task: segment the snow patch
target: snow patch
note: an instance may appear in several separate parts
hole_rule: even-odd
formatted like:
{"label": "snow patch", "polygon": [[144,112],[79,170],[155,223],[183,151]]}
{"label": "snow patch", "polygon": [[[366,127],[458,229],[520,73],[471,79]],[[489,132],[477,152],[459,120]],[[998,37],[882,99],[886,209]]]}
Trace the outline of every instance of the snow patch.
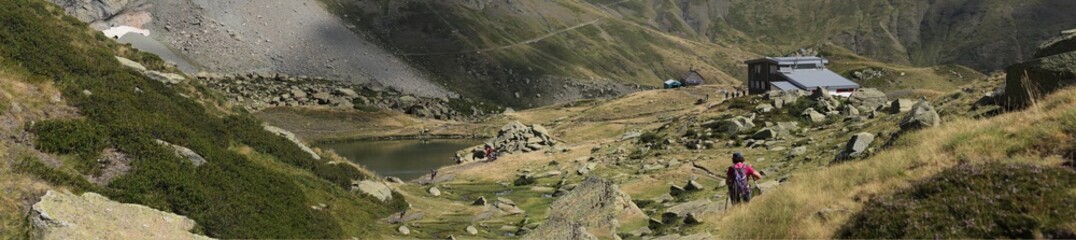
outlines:
{"label": "snow patch", "polygon": [[102,31],[107,37],[112,38],[118,38],[129,33],[135,33],[140,34],[147,37],[150,36],[150,31],[148,30],[138,28],[129,26],[116,26],[118,27],[113,27]]}

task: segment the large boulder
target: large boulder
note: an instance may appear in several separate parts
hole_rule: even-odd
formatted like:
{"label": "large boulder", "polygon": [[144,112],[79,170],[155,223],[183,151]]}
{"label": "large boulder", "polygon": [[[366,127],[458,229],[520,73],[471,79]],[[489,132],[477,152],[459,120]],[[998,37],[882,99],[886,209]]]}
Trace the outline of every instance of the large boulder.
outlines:
{"label": "large boulder", "polygon": [[196,225],[195,221],[183,216],[157,210],[141,205],[116,202],[96,193],[88,192],[78,195],[63,191],[50,190],[40,200],[31,207],[29,215],[29,222],[33,226],[34,236],[41,239],[194,239],[210,239],[204,236],[194,234],[190,232]]}
{"label": "large boulder", "polygon": [[764,128],[753,134],[752,138],[754,139],[763,140],[771,140],[778,137],[778,131],[775,130],[771,128]]}
{"label": "large boulder", "polygon": [[802,116],[812,123],[821,123],[825,121],[826,120],[826,116],[818,112],[814,109],[812,108],[808,108],[800,115]]}
{"label": "large boulder", "polygon": [[755,111],[759,112],[760,113],[768,113],[772,111],[774,107],[774,106],[768,103],[761,103],[755,107]]}
{"label": "large boulder", "polygon": [[890,106],[890,113],[895,114],[910,111],[915,102],[909,99],[905,99],[901,98],[903,99],[897,99],[892,102]]}
{"label": "large boulder", "polygon": [[884,106],[888,104],[888,100],[885,93],[873,88],[860,88],[851,94],[849,98],[849,103],[856,106],[860,106],[869,109],[877,109]]}
{"label": "large boulder", "polygon": [[755,126],[751,119],[742,116],[739,116],[726,120],[721,124],[721,131],[730,134],[735,134],[743,132],[748,131],[754,128]]}
{"label": "large boulder", "polygon": [[1005,88],[1005,96],[1001,99],[1006,99],[1005,104],[1015,107],[1019,107],[1030,104],[1033,99],[1042,97],[1062,87],[1076,85],[1076,33],[1069,33],[1044,43],[1036,53],[1034,59],[1008,67]]}
{"label": "large boulder", "polygon": [[875,137],[872,133],[862,132],[856,134],[852,136],[846,144],[844,152],[851,156],[857,156],[865,152],[873,141]]}
{"label": "large boulder", "polygon": [[930,102],[923,100],[914,105],[909,113],[900,121],[899,125],[902,131],[932,127],[940,124],[940,118],[938,114],[930,103]]}

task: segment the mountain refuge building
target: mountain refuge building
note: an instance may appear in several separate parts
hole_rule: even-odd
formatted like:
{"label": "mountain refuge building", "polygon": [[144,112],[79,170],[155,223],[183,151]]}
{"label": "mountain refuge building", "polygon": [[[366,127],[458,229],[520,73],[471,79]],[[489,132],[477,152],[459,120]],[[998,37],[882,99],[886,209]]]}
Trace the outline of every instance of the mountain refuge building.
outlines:
{"label": "mountain refuge building", "polygon": [[847,97],[861,86],[824,67],[830,61],[820,57],[766,57],[747,61],[748,67],[748,88],[750,94],[759,94],[774,90],[780,90],[784,91],[795,90],[814,91],[819,88],[825,89],[832,95]]}

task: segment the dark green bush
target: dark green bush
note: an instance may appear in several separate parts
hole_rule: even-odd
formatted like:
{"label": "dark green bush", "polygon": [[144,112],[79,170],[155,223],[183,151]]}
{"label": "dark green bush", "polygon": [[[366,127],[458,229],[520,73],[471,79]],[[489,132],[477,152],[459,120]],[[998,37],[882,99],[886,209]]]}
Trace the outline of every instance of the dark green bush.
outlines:
{"label": "dark green bush", "polygon": [[46,152],[62,154],[69,154],[92,157],[97,155],[108,144],[107,137],[108,132],[99,125],[91,121],[79,120],[45,120],[34,125],[29,129],[37,136],[36,141],[37,148]]}
{"label": "dark green bush", "polygon": [[1053,166],[1045,167],[1026,164],[1010,164],[993,163],[982,165],[963,164],[942,172],[936,176],[915,185],[909,189],[891,196],[884,196],[872,200],[838,232],[839,238],[1020,238],[1053,238],[1070,239],[1076,237],[1076,233],[1070,227],[1076,220],[1076,196],[1071,190],[1076,184],[1076,173],[1073,169]]}

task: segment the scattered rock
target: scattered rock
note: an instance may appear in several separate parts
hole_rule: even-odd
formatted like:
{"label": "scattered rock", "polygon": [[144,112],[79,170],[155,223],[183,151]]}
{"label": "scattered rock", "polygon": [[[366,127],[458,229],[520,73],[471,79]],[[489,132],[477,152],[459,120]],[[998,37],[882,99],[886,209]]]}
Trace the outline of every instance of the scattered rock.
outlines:
{"label": "scattered rock", "polygon": [[398,232],[402,234],[403,235],[409,235],[411,232],[407,226],[401,225],[401,226],[397,228]]}
{"label": "scattered rock", "polygon": [[522,214],[526,212],[513,204],[499,201],[493,204],[493,206],[497,209],[506,213],[509,215],[513,215]]}
{"label": "scattered rock", "polygon": [[671,185],[670,188],[670,195],[675,196],[677,196],[686,192],[687,192],[685,188],[675,185]]}
{"label": "scattered rock", "polygon": [[684,223],[687,224],[699,224],[703,222],[702,220],[693,213],[689,213],[685,216],[684,221]]}
{"label": "scattered rock", "polygon": [[341,96],[353,98],[359,97],[360,95],[353,90],[348,88],[337,88],[335,91],[336,94]]}
{"label": "scattered rock", "polygon": [[470,225],[465,228],[465,230],[466,232],[471,235],[477,235],[478,233],[478,231],[476,227],[472,225]]}
{"label": "scattered rock", "polygon": [[686,191],[699,191],[704,189],[704,187],[699,183],[693,180],[689,180],[683,189]]}
{"label": "scattered rock", "polygon": [[751,119],[742,116],[738,116],[731,119],[729,119],[723,122],[720,130],[729,134],[734,134],[742,132],[748,131],[754,128],[755,126]]}
{"label": "scattered rock", "polygon": [[405,182],[401,179],[397,177],[393,177],[389,176],[391,177],[386,177],[385,179],[387,182],[400,184]]}
{"label": "scattered rock", "polygon": [[487,201],[485,197],[484,196],[480,196],[479,198],[472,202],[472,205],[481,205],[483,206],[487,204]]}
{"label": "scattered rock", "polygon": [[441,191],[435,186],[428,188],[428,191],[431,195],[436,197],[441,195]]}
{"label": "scattered rock", "polygon": [[826,116],[818,112],[813,108],[808,108],[800,115],[806,118],[812,123],[821,123],[825,121],[826,120]]}
{"label": "scattered rock", "polygon": [[789,157],[800,156],[806,154],[807,148],[806,146],[799,146],[801,147],[796,147],[789,151],[788,155]]}
{"label": "scattered rock", "polygon": [[138,70],[140,72],[144,72],[148,69],[141,64],[132,60],[125,58],[117,56],[115,56],[115,59],[124,66]]}
{"label": "scattered rock", "polygon": [[722,211],[722,204],[718,202],[714,202],[707,199],[700,199],[683,203],[670,207],[662,214],[663,218],[663,221],[667,221],[667,223],[671,223],[681,221],[681,217],[685,223],[690,222],[686,218],[691,215],[694,219],[690,221],[698,223],[702,223],[699,217],[710,214]]}
{"label": "scattered rock", "polygon": [[767,113],[771,112],[774,107],[774,106],[768,103],[764,103],[757,105],[755,108],[756,111],[762,113]]}

